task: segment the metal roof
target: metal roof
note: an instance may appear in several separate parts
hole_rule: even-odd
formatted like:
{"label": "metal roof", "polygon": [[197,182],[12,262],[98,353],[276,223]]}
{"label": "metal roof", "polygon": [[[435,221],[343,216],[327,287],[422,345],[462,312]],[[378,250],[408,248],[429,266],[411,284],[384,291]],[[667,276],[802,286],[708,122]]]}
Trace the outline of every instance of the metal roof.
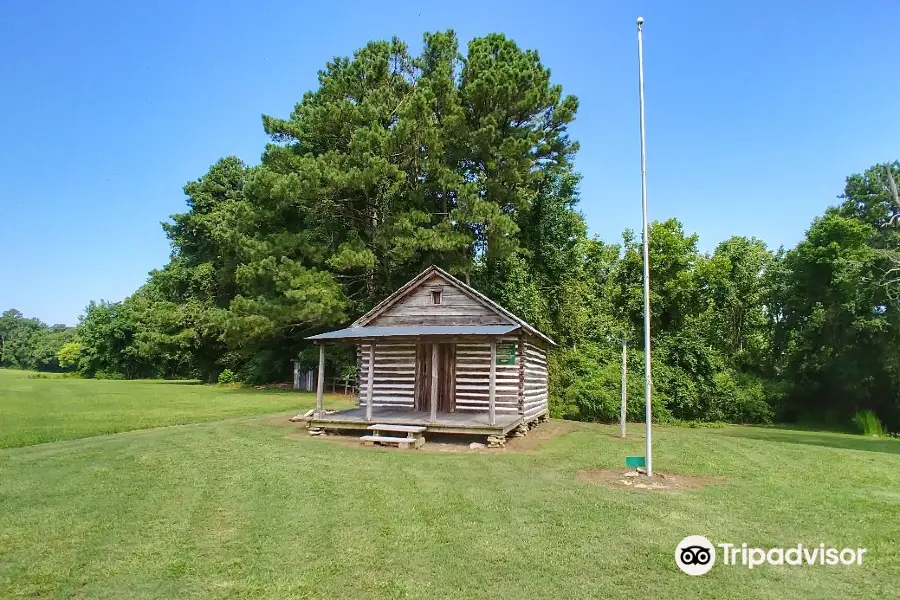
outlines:
{"label": "metal roof", "polygon": [[470,335],[495,336],[507,334],[520,328],[518,324],[505,325],[455,326],[370,326],[352,327],[311,336],[305,339],[312,340],[345,340],[386,337],[408,337]]}

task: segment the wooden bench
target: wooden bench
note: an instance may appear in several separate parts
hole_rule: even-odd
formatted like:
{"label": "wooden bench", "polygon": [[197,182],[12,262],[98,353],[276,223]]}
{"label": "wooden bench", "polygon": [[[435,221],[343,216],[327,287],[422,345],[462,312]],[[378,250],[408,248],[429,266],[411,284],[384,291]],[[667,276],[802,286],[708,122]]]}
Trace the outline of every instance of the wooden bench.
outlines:
{"label": "wooden bench", "polygon": [[[427,428],[422,426],[414,426],[383,424],[374,424],[366,428],[374,433],[370,435],[365,435],[360,438],[361,442],[367,445],[373,445],[377,443],[395,445],[401,449],[407,449],[412,448],[417,449],[424,445],[425,441],[423,433]],[[381,435],[382,432],[395,433],[407,433],[406,437],[398,437]]]}

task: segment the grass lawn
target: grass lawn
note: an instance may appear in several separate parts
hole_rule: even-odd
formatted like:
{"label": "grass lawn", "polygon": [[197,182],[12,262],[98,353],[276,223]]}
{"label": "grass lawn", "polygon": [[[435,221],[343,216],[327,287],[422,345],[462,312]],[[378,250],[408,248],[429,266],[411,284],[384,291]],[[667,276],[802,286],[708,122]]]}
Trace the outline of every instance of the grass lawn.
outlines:
{"label": "grass lawn", "polygon": [[83,380],[19,371],[0,369],[0,448],[22,446],[147,428],[215,420],[232,417],[274,412],[315,406],[314,394],[300,394],[288,391],[263,391],[201,385],[195,382],[150,380],[140,381]]}
{"label": "grass lawn", "polygon": [[[187,425],[0,450],[0,597],[155,598],[571,598],[899,598],[900,592],[900,449],[897,442],[845,435],[748,428],[704,429],[656,428],[654,438],[658,471],[722,478],[721,483],[690,492],[636,492],[577,480],[579,469],[619,467],[625,455],[643,453],[637,429],[627,442],[615,438],[616,427],[578,424],[533,451],[414,452],[366,448],[295,435],[298,426],[268,415],[212,421],[208,419],[242,414],[296,408],[298,396],[165,384],[5,378],[0,379],[2,439],[25,440],[18,427],[34,427],[31,418],[7,419],[10,405],[19,416],[23,402],[49,402],[72,420],[49,419],[44,437],[102,434],[94,410],[124,430],[150,426],[135,396],[171,407],[180,416],[167,420],[165,407],[158,407],[158,424],[195,421]],[[683,575],[672,560],[676,543],[689,534],[702,534],[714,541],[764,546],[826,545],[869,548],[862,566],[729,567],[718,564],[702,578]],[[100,404],[93,399],[104,384],[118,391]],[[35,394],[9,390],[35,384]]]}

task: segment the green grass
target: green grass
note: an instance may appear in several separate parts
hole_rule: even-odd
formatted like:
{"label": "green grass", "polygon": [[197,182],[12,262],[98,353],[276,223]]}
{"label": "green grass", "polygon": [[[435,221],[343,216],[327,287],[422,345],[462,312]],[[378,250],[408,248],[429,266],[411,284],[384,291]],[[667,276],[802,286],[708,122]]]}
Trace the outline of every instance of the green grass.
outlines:
{"label": "green grass", "polygon": [[[615,427],[580,424],[532,452],[405,452],[367,448],[293,436],[296,426],[269,416],[252,416],[0,450],[0,597],[7,598],[479,598],[900,598],[900,458],[895,441],[811,432],[732,427],[721,429],[656,428],[654,437],[656,470],[718,477],[725,481],[694,492],[646,493],[604,487],[575,479],[578,469],[619,467],[626,455],[642,454],[643,442],[637,432],[626,442],[614,438]],[[683,575],[672,561],[675,544],[688,534],[702,534],[715,541],[767,547],[800,543],[869,548],[863,565],[856,567],[716,567],[702,578]],[[274,402],[273,412],[297,403],[298,396],[249,392],[226,393],[215,388],[139,382],[83,382],[115,385],[132,429],[140,423],[127,393],[164,398],[181,413],[181,422],[216,418],[208,404],[221,403],[220,417],[229,405]],[[65,396],[82,431],[98,433],[88,409],[73,409],[92,398],[96,387],[68,388],[75,381],[34,381],[49,384],[33,402]],[[25,384],[20,379],[0,378],[3,439],[24,439],[12,431],[30,420],[7,421],[7,405],[24,402],[8,388]],[[97,408],[114,420],[117,400],[110,398]],[[47,432],[77,425],[52,419]]]}
{"label": "green grass", "polygon": [[863,410],[856,413],[853,418],[853,423],[858,432],[866,436],[879,437],[885,436],[885,430],[883,425],[874,412],[870,410]]}
{"label": "green grass", "polygon": [[196,382],[172,381],[124,381],[63,378],[18,371],[0,369],[0,448],[22,446],[147,428],[215,420],[232,417],[274,412],[313,406],[315,395],[200,385]]}

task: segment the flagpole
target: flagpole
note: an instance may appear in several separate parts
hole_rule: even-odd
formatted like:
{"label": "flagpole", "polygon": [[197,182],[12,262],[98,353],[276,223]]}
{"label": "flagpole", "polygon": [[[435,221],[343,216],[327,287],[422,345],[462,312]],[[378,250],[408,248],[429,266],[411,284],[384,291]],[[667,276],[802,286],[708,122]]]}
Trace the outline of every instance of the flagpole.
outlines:
{"label": "flagpole", "polygon": [[651,422],[652,418],[651,399],[652,395],[651,374],[650,317],[649,254],[649,236],[647,198],[645,136],[644,97],[643,54],[642,27],[644,21],[643,17],[637,17],[639,74],[641,156],[642,213],[643,223],[643,285],[644,307],[644,338],[645,360],[645,408],[646,430],[646,469],[648,477],[652,477],[652,439]]}
{"label": "flagpole", "polygon": [[627,346],[628,342],[627,338],[623,337],[621,339],[622,346],[621,383],[621,400],[620,423],[620,434],[621,438],[626,438],[627,400]]}

